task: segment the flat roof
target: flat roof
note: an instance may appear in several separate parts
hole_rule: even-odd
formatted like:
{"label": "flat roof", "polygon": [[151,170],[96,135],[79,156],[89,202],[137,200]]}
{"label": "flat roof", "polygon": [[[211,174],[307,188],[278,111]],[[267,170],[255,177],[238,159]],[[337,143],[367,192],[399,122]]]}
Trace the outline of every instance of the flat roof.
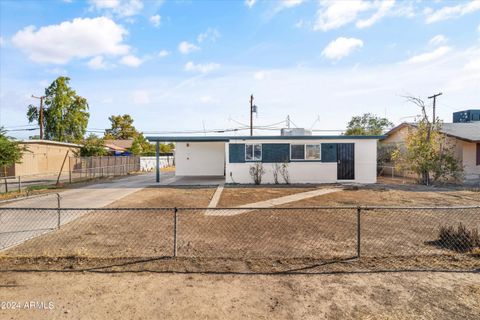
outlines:
{"label": "flat roof", "polygon": [[231,140],[323,140],[346,139],[375,139],[377,140],[385,138],[385,136],[365,136],[329,135],[310,135],[308,136],[146,136],[147,140],[154,142],[223,142],[227,142]]}
{"label": "flat roof", "polygon": [[63,142],[48,140],[43,140],[37,139],[39,140],[32,139],[34,140],[23,140],[17,141],[21,144],[45,144],[62,146],[71,147],[75,147],[80,148],[83,146],[79,144],[78,144]]}

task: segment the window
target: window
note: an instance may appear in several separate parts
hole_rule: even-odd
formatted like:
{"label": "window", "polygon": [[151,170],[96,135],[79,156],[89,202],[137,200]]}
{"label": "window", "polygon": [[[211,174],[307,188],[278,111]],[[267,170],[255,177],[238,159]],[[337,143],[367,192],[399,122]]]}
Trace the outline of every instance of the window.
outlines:
{"label": "window", "polygon": [[320,144],[292,144],[291,146],[290,155],[290,159],[293,160],[321,160],[321,151]]}
{"label": "window", "polygon": [[292,143],[291,148],[291,160],[304,160],[305,158],[305,145],[301,144],[302,145],[293,145]]}
{"label": "window", "polygon": [[305,148],[305,159],[308,160],[320,160],[320,145],[318,144],[316,145],[306,145]]}
{"label": "window", "polygon": [[246,144],[245,147],[245,161],[261,161],[262,159],[262,145],[260,144]]}

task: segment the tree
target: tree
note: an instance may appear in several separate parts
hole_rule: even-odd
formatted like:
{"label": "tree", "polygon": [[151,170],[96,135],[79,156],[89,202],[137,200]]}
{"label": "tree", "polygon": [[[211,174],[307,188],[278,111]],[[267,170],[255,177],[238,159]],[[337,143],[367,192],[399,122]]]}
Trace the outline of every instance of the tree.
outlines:
{"label": "tree", "polygon": [[399,169],[406,169],[417,173],[422,184],[430,185],[432,178],[434,183],[435,182],[450,178],[459,179],[463,171],[462,167],[454,154],[454,145],[448,143],[447,138],[441,131],[442,123],[437,117],[433,122],[429,120],[423,100],[415,97],[406,97],[408,101],[413,103],[420,107],[422,112],[421,118],[414,124],[407,134],[404,145],[397,148],[392,154],[392,158]]}
{"label": "tree", "polygon": [[122,115],[113,115],[109,117],[111,124],[111,128],[105,131],[104,140],[122,140],[133,139],[132,145],[129,151],[135,155],[148,155],[155,152],[154,147],[151,143],[148,142],[141,132],[137,131],[133,124],[134,120],[130,115],[126,114]]}
{"label": "tree", "polygon": [[22,156],[26,149],[25,147],[20,145],[19,142],[15,141],[9,137],[7,137],[3,128],[4,127],[0,127],[0,166],[3,170],[4,177],[7,175],[7,168],[17,163],[21,163]]}
{"label": "tree", "polygon": [[366,113],[361,116],[355,116],[351,119],[347,125],[347,129],[344,135],[359,135],[363,136],[370,135],[380,135],[389,127],[394,125],[388,119],[384,118],[378,117],[370,113]]}
{"label": "tree", "polygon": [[127,114],[122,115],[113,115],[108,118],[111,123],[111,128],[105,131],[104,139],[109,140],[119,140],[134,139],[140,134],[133,125],[133,118]]}
{"label": "tree", "polygon": [[80,156],[104,156],[108,154],[107,150],[105,148],[103,139],[99,138],[96,134],[91,134],[84,140],[82,148],[80,150]]}
{"label": "tree", "polygon": [[[89,119],[88,104],[86,99],[76,94],[76,91],[69,87],[70,78],[66,77],[60,76],[45,90],[45,107],[43,114],[44,138],[48,140],[52,140],[64,142],[78,142],[82,140],[85,134]],[[35,106],[30,105],[27,112],[27,116],[30,123],[35,122],[40,122],[40,116],[39,111]]]}

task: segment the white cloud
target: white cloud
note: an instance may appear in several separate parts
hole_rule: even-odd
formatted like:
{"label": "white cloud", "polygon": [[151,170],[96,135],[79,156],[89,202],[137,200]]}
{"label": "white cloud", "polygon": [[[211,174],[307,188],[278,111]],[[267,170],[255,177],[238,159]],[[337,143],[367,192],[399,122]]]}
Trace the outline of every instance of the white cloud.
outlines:
{"label": "white cloud", "polygon": [[350,1],[325,1],[321,2],[321,8],[317,12],[317,19],[314,25],[314,30],[319,30],[326,31],[340,27],[356,20],[359,13],[369,10],[371,6],[369,3],[362,0],[352,0]]}
{"label": "white cloud", "polygon": [[220,33],[217,29],[213,28],[208,28],[205,32],[201,33],[197,36],[197,40],[200,44],[201,43],[206,40],[210,40],[210,41],[214,42],[220,37]]}
{"label": "white cloud", "polygon": [[329,43],[326,48],[322,51],[322,55],[329,59],[338,60],[343,58],[347,56],[352,53],[355,49],[363,47],[363,41],[359,39],[353,38],[340,37],[335,40]]}
{"label": "white cloud", "polygon": [[153,26],[158,27],[160,26],[161,18],[161,16],[157,14],[158,15],[151,16],[149,19],[150,22]]}
{"label": "white cloud", "polygon": [[480,58],[474,58],[474,59],[468,62],[464,67],[465,70],[480,70]]}
{"label": "white cloud", "polygon": [[444,43],[448,42],[448,38],[443,35],[440,34],[433,37],[429,40],[429,45],[435,46],[437,45],[446,44]]}
{"label": "white cloud", "polygon": [[188,54],[194,51],[196,51],[200,49],[199,47],[194,44],[190,43],[186,41],[183,41],[179,44],[178,49],[182,54]]}
{"label": "white cloud", "polygon": [[120,4],[120,0],[91,0],[89,1],[95,8],[100,9],[112,9],[118,7]]}
{"label": "white cloud", "polygon": [[186,71],[190,71],[202,73],[208,73],[217,69],[221,66],[220,65],[216,63],[215,63],[195,64],[194,62],[190,61],[185,64],[184,69]]}
{"label": "white cloud", "polygon": [[207,103],[212,104],[210,103],[218,102],[217,100],[212,97],[208,95],[205,95],[200,97],[200,101],[203,103]]}
{"label": "white cloud", "polygon": [[87,63],[88,68],[89,67],[95,70],[104,69],[107,67],[105,62],[103,56],[97,56],[93,58]]}
{"label": "white cloud", "polygon": [[5,46],[6,42],[3,37],[0,37],[0,47],[4,47]]}
{"label": "white cloud", "polygon": [[291,8],[299,5],[303,3],[305,1],[303,0],[284,0],[280,2],[280,5],[285,8]]}
{"label": "white cloud", "polygon": [[256,72],[255,72],[253,77],[254,77],[255,80],[263,80],[267,77],[269,73],[268,71],[261,70]]}
{"label": "white cloud", "polygon": [[370,18],[362,20],[358,20],[355,25],[359,28],[363,28],[372,26],[375,23],[385,16],[391,9],[394,5],[395,4],[395,0],[384,0],[386,1],[381,1],[379,5],[378,4],[378,9]]}
{"label": "white cloud", "polygon": [[255,5],[256,1],[257,0],[245,0],[245,2],[244,2],[247,7],[251,8]]}
{"label": "white cloud", "polygon": [[426,23],[432,23],[440,21],[454,18],[480,10],[480,1],[475,0],[453,6],[446,6],[439,9],[435,11],[429,8],[431,10],[426,10],[425,13],[427,15],[426,19]]}
{"label": "white cloud", "polygon": [[92,9],[101,10],[105,10],[114,14],[120,17],[130,17],[138,14],[143,8],[143,2],[140,0],[90,0],[91,6]]}
{"label": "white cloud", "polygon": [[131,54],[129,55],[127,55],[121,58],[119,62],[124,65],[131,67],[137,67],[141,65],[144,61],[141,59]]}
{"label": "white cloud", "polygon": [[134,90],[131,94],[132,102],[135,104],[149,104],[151,101],[150,95],[149,91],[145,90]]}
{"label": "white cloud", "polygon": [[161,50],[158,54],[159,57],[162,58],[167,56],[170,55],[170,52],[166,50]]}
{"label": "white cloud", "polygon": [[406,63],[411,64],[429,62],[437,59],[443,56],[452,50],[451,49],[451,48],[447,46],[442,46],[430,52],[428,52],[414,56],[410,58],[406,61]]}
{"label": "white cloud", "polygon": [[23,50],[29,57],[32,61],[59,64],[64,64],[75,58],[86,58],[101,55],[122,55],[128,53],[130,48],[126,45],[122,43],[127,32],[124,28],[105,16],[96,18],[77,18],[72,21],[66,21],[56,25],[51,25],[43,27],[37,30],[34,26],[29,26],[17,32],[12,38],[12,43],[17,47]]}

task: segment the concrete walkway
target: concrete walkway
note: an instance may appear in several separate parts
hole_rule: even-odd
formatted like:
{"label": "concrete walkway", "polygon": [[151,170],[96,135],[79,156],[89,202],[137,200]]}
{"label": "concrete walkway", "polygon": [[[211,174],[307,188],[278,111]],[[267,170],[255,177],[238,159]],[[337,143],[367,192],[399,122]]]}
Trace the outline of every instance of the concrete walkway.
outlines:
{"label": "concrete walkway", "polygon": [[323,195],[336,192],[343,190],[339,188],[329,188],[327,189],[320,189],[299,193],[281,197],[253,203],[237,206],[238,210],[221,210],[221,208],[214,210],[207,210],[205,215],[217,215],[221,216],[243,214],[254,210],[247,208],[268,208],[302,200],[305,199]]}
{"label": "concrete walkway", "polygon": [[221,195],[224,189],[224,184],[222,184],[217,187],[217,188],[208,206],[208,208],[215,208],[218,204],[219,201],[221,197]]}
{"label": "concrete walkway", "polygon": [[[33,209],[44,208],[56,209],[58,205],[56,194],[50,194],[45,196],[28,198],[23,200],[0,203],[0,250],[12,247],[30,239],[55,230],[59,227],[76,219],[91,211],[88,210],[68,210],[59,212],[56,210],[49,210],[39,211]],[[151,185],[155,185],[155,175],[150,173],[148,174],[135,175],[122,178],[118,178],[108,182],[89,185],[76,189],[65,190],[60,192],[62,208],[85,208],[92,209],[104,207],[124,197]],[[32,210],[1,210],[1,207],[18,208],[32,208]]]}

